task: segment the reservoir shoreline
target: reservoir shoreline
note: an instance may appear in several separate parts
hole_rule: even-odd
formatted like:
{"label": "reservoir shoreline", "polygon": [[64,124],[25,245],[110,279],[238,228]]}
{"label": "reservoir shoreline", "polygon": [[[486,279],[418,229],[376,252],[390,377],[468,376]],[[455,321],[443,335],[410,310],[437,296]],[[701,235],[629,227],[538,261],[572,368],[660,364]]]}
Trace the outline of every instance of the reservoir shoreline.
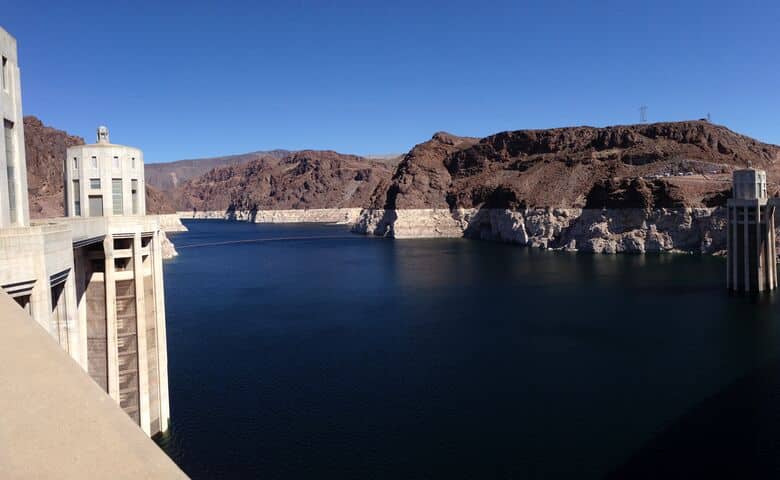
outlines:
{"label": "reservoir shoreline", "polygon": [[594,253],[629,253],[680,252],[710,254],[722,254],[726,248],[726,216],[724,207],[698,208],[643,209],[639,208],[604,209],[558,208],[532,208],[521,210],[495,209],[397,209],[393,210],[353,208],[177,212],[181,219],[215,219],[274,224],[293,223],[329,223],[350,226],[353,233],[402,239],[449,238],[465,238],[504,242],[536,248]]}

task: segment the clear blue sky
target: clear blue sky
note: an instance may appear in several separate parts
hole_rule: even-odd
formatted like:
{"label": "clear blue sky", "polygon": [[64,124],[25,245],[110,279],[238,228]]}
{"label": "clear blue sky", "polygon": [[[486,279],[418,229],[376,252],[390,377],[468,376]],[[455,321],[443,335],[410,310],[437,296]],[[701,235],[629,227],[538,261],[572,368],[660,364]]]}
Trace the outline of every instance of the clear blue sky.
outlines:
{"label": "clear blue sky", "polygon": [[147,163],[277,148],[325,148],[352,153],[404,152],[441,129],[463,135],[482,136],[504,130],[588,124],[597,126],[637,122],[639,105],[647,104],[649,121],[699,118],[711,112],[713,121],[765,141],[780,144],[780,2],[632,1],[445,2],[405,1],[306,2],[164,1],[106,2],[25,0],[4,2],[0,24],[19,40],[25,113],[37,115],[46,123],[93,140],[95,126],[103,122],[111,128],[113,141],[144,148]]}

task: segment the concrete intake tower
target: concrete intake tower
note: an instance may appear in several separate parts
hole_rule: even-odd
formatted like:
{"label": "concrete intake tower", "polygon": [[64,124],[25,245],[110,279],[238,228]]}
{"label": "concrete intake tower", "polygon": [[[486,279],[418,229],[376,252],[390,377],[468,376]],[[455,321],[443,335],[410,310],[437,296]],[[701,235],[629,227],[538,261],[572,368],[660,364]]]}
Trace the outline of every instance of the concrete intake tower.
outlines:
{"label": "concrete intake tower", "polygon": [[727,243],[728,254],[727,273],[727,286],[731,291],[752,292],[769,291],[777,288],[777,273],[774,217],[775,201],[768,199],[767,192],[766,173],[762,170],[749,168],[733,172],[733,196],[727,203],[728,232]]}

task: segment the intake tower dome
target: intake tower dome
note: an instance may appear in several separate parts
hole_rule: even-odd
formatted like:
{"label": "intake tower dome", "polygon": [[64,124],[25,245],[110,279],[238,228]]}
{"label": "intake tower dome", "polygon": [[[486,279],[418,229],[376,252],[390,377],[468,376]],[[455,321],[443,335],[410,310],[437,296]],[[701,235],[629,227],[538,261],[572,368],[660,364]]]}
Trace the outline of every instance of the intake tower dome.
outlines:
{"label": "intake tower dome", "polygon": [[66,217],[92,216],[146,215],[143,152],[137,148],[110,143],[109,131],[107,127],[101,125],[97,130],[97,143],[77,146],[68,148],[65,167]]}

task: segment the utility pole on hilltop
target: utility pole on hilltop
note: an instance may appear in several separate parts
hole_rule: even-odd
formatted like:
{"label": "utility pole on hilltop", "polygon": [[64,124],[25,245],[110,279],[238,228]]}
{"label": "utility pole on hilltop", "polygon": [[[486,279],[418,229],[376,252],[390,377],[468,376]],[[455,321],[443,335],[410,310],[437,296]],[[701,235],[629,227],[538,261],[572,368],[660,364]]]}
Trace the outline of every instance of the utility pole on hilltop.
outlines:
{"label": "utility pole on hilltop", "polygon": [[647,106],[643,105],[644,106],[640,106],[639,110],[640,114],[640,123],[647,123]]}

